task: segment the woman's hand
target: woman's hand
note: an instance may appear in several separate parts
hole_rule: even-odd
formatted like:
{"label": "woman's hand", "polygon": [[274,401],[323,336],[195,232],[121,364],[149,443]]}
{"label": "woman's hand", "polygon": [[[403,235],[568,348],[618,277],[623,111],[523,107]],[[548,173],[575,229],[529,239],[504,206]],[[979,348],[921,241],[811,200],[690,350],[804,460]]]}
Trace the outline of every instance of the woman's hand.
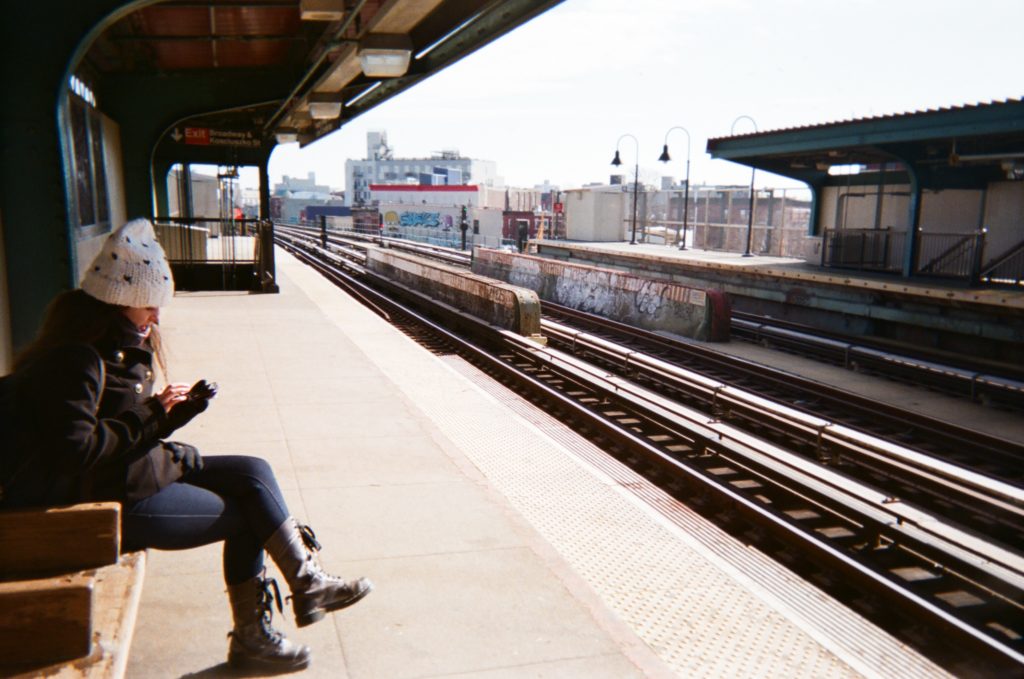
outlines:
{"label": "woman's hand", "polygon": [[176,404],[186,401],[190,385],[185,383],[172,383],[165,387],[160,393],[155,396],[163,408],[165,412],[169,412]]}

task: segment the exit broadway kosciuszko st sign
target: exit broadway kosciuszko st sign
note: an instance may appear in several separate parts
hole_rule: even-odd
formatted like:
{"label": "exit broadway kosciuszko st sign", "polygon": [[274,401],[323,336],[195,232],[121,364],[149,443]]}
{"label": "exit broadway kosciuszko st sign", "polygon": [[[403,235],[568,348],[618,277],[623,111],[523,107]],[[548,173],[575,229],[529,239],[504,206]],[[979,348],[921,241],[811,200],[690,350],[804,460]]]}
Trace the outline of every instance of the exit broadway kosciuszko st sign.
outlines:
{"label": "exit broadway kosciuszko st sign", "polygon": [[217,146],[227,146],[251,148],[259,147],[260,143],[259,139],[255,137],[251,131],[238,131],[199,127],[184,127],[184,134],[176,127],[171,136],[175,142],[183,142],[188,145]]}

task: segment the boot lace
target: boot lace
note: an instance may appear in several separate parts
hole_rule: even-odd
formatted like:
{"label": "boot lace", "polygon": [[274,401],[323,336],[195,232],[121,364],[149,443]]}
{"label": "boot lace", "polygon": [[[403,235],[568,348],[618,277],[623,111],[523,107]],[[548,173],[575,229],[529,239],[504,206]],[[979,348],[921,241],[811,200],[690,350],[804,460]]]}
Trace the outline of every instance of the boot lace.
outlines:
{"label": "boot lace", "polygon": [[260,615],[261,627],[264,634],[273,644],[277,645],[283,638],[283,634],[272,627],[273,610],[275,602],[279,612],[283,614],[283,608],[281,594],[275,578],[263,578],[257,596],[257,604]]}
{"label": "boot lace", "polygon": [[304,544],[309,551],[314,552],[322,550],[322,545],[317,540],[314,532],[311,527],[307,525],[299,524],[298,527],[299,532]]}
{"label": "boot lace", "polygon": [[[256,606],[259,618],[258,626],[262,636],[275,646],[280,645],[284,638],[283,634],[272,627],[273,611],[275,602],[279,612],[283,613],[283,606],[279,588],[275,579],[261,576],[257,592]],[[238,630],[233,630],[228,633],[229,637],[235,636]]]}

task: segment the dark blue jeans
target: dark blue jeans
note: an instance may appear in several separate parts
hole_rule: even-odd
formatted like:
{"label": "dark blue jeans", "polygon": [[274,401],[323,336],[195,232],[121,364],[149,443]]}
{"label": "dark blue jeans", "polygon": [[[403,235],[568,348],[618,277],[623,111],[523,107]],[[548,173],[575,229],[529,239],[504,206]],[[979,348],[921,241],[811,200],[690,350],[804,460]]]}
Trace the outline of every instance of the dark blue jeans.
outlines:
{"label": "dark blue jeans", "polygon": [[164,488],[156,494],[125,507],[122,524],[123,548],[128,551],[150,548],[165,550],[182,550],[223,541],[223,572],[227,585],[239,584],[259,574],[263,567],[263,544],[290,515],[270,465],[260,458],[245,456],[211,456],[203,458],[205,464],[202,470],[190,473],[182,480]]}

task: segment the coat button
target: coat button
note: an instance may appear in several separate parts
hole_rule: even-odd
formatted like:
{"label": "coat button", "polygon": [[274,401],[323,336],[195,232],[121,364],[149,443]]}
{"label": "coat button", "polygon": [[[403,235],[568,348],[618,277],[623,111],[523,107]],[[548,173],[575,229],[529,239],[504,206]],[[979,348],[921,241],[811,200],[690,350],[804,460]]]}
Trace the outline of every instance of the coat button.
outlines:
{"label": "coat button", "polygon": [[146,370],[144,378],[147,381],[152,381],[153,377],[153,372],[150,370]]}
{"label": "coat button", "polygon": [[118,363],[120,363],[124,361],[125,357],[125,355],[123,351],[116,351],[114,355],[114,361]]}
{"label": "coat button", "polygon": [[134,390],[136,394],[141,394],[143,390],[143,385],[140,383],[136,383],[134,386]]}

